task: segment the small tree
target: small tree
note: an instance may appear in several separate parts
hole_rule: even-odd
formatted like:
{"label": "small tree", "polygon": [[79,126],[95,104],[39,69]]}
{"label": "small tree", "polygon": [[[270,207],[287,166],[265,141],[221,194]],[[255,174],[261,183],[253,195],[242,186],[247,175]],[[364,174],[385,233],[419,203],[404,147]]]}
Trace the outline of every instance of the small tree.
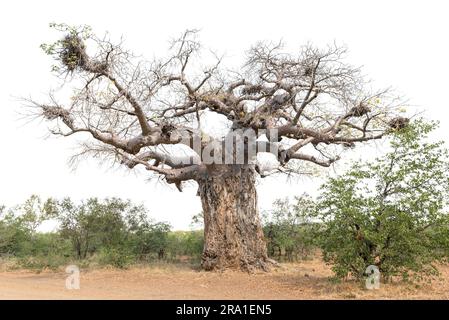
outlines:
{"label": "small tree", "polygon": [[267,241],[268,251],[271,256],[277,255],[279,259],[284,253],[286,258],[291,261],[298,257],[298,255],[305,256],[310,252],[312,242],[311,235],[311,230],[308,216],[310,210],[314,210],[315,204],[309,196],[304,195],[296,198],[293,206],[288,199],[279,199],[274,202],[274,209],[269,216],[265,217],[264,230]]}
{"label": "small tree", "polygon": [[77,259],[84,259],[90,254],[97,252],[101,253],[105,262],[112,262],[119,266],[124,266],[132,258],[155,253],[160,259],[164,257],[170,225],[162,222],[154,223],[148,218],[146,209],[142,206],[137,206],[128,201],[115,198],[106,199],[102,201],[92,198],[77,205],[68,198],[58,203],[56,217],[60,224],[60,232],[62,237],[71,240]]}
{"label": "small tree", "polygon": [[175,231],[170,233],[168,239],[168,251],[171,258],[175,259],[184,256],[189,256],[189,258],[197,259],[201,256],[203,244],[204,244],[204,238],[202,230],[194,230],[190,231]]}
{"label": "small tree", "polygon": [[152,254],[157,254],[159,260],[165,258],[167,248],[168,244],[168,235],[171,227],[168,223],[162,222],[155,223],[151,223],[147,220],[145,220],[144,223],[139,224],[133,231],[132,235],[130,235],[129,240],[133,251],[136,255],[140,256]]}
{"label": "small tree", "polygon": [[0,217],[0,255],[17,255],[18,253],[23,251],[23,243],[27,243],[29,241],[29,237],[27,232],[19,222],[12,212],[8,212]]}
{"label": "small tree", "polygon": [[323,251],[325,261],[333,264],[333,270],[339,278],[350,274],[358,278],[363,277],[366,268],[372,264],[378,267],[384,279],[399,275],[407,277],[412,273],[416,275],[426,275],[438,273],[432,263],[444,257],[449,238],[448,227],[448,215],[444,212],[448,203],[449,177],[448,151],[442,147],[443,142],[433,143],[427,142],[427,135],[436,126],[420,120],[394,134],[391,141],[391,152],[373,162],[354,166],[344,175],[330,179],[323,187],[316,216],[325,223],[319,231],[319,243]]}
{"label": "small tree", "polygon": [[52,204],[49,200],[43,202],[37,195],[33,195],[22,204],[9,209],[6,213],[2,215],[2,211],[4,211],[5,207],[0,206],[0,254],[8,254],[21,255],[35,253],[36,249],[35,245],[38,227],[49,217],[47,213],[51,210]]}
{"label": "small tree", "polygon": [[77,205],[67,198],[58,203],[58,207],[56,216],[60,224],[60,229],[61,235],[71,241],[77,258],[82,259],[86,258],[88,254],[94,252],[100,247],[105,247],[110,248],[119,246],[126,240],[127,232],[127,227],[124,217],[131,212],[139,211],[130,202],[114,198],[108,199],[101,201],[95,198],[90,199]]}

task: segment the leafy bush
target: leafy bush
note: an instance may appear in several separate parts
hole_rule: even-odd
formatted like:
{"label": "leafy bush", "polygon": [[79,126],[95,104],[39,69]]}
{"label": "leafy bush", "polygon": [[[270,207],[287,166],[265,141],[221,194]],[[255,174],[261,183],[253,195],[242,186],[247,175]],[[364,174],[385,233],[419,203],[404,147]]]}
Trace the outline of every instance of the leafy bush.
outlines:
{"label": "leafy bush", "polygon": [[407,279],[410,275],[423,276],[437,273],[433,263],[445,258],[449,242],[449,216],[444,212],[448,205],[449,175],[448,151],[442,147],[442,143],[428,143],[427,136],[436,125],[426,123],[420,120],[393,134],[391,142],[391,152],[385,156],[368,163],[355,165],[346,173],[336,178],[332,178],[323,186],[318,208],[313,217],[323,222],[317,233],[317,238],[326,262],[330,262],[337,277],[344,277],[350,274],[357,278],[362,278],[367,267],[373,265],[378,267],[384,280],[399,275]]}
{"label": "leafy bush", "polygon": [[168,245],[168,236],[171,226],[166,223],[154,223],[154,224],[147,222],[138,225],[129,236],[128,240],[128,244],[137,257],[151,259],[156,257],[160,260],[165,258]]}
{"label": "leafy bush", "polygon": [[0,255],[6,255],[25,256],[35,254],[37,254],[40,248],[39,245],[40,235],[37,231],[38,226],[46,219],[46,213],[50,204],[47,200],[44,204],[39,197],[33,195],[21,205],[10,209],[7,213],[3,214],[4,207],[1,208],[0,213]]}
{"label": "leafy bush", "polygon": [[0,255],[22,255],[26,251],[26,247],[30,240],[30,237],[26,230],[22,227],[11,213],[9,213],[3,217],[0,221]]}
{"label": "leafy bush", "polygon": [[264,215],[264,232],[267,243],[268,254],[272,257],[276,257],[280,260],[283,256],[289,261],[306,258],[311,252],[313,248],[313,244],[309,218],[308,217],[308,211],[313,209],[315,205],[310,197],[305,196],[295,198],[296,203],[293,206],[288,199],[280,199],[275,201],[273,210],[270,216]]}
{"label": "leafy bush", "polygon": [[168,254],[172,259],[176,259],[182,256],[188,256],[196,260],[200,259],[203,249],[204,239],[204,235],[202,230],[196,230],[194,231],[181,231],[171,232],[168,236]]}
{"label": "leafy bush", "polygon": [[[78,258],[78,264],[89,260],[122,268],[141,259],[165,258],[168,242],[168,235],[171,227],[166,223],[154,223],[150,220],[144,207],[134,205],[130,202],[115,198],[100,200],[92,198],[77,204],[68,198],[61,201],[48,200],[44,204],[37,196],[33,196],[22,205],[11,209],[3,215],[4,207],[0,207],[0,255],[4,256],[17,257],[20,266],[33,269],[55,268],[68,261]],[[46,233],[37,232],[37,228],[48,219],[56,219],[59,223],[58,232]]]}
{"label": "leafy bush", "polygon": [[98,260],[100,264],[104,265],[108,265],[123,269],[126,268],[135,261],[135,256],[128,252],[123,248],[119,248],[111,247],[109,248],[105,247],[100,249],[98,256]]}
{"label": "leafy bush", "polygon": [[60,222],[60,233],[63,238],[69,240],[73,246],[74,256],[78,259],[85,259],[88,255],[93,253],[103,247],[112,247],[117,246],[124,242],[127,235],[127,229],[124,215],[138,211],[130,202],[114,198],[101,201],[95,198],[90,199],[77,205],[72,202],[68,197],[62,201],[58,202],[52,215]]}
{"label": "leafy bush", "polygon": [[57,253],[53,253],[48,255],[32,255],[20,257],[18,260],[18,265],[23,268],[32,270],[39,271],[46,269],[56,270],[60,268],[68,265],[71,261],[70,259],[64,256]]}

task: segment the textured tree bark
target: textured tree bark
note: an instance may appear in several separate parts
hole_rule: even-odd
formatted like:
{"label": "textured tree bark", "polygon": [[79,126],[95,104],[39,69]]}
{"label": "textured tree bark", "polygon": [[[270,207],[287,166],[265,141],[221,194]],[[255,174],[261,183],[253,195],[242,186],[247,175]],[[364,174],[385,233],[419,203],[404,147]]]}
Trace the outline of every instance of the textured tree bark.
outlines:
{"label": "textured tree bark", "polygon": [[270,266],[274,261],[268,259],[266,245],[258,213],[254,170],[249,166],[223,166],[224,170],[218,175],[216,167],[214,173],[199,181],[199,193],[202,201],[204,220],[205,243],[202,258],[202,267],[206,270],[236,269],[251,272],[259,269],[268,271]]}

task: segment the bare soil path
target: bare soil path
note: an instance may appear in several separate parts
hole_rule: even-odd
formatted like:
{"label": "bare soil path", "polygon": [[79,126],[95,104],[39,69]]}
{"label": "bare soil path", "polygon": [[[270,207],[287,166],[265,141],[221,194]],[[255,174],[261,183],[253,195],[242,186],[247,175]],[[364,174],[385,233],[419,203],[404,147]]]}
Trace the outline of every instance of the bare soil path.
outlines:
{"label": "bare soil path", "polygon": [[194,270],[188,267],[170,265],[164,266],[136,267],[128,270],[100,269],[81,271],[81,290],[66,290],[65,285],[66,273],[47,271],[39,273],[27,271],[0,271],[0,299],[449,299],[449,266],[441,266],[442,277],[429,284],[416,285],[399,283],[382,285],[379,290],[365,290],[359,283],[351,282],[334,283],[329,281],[330,271],[318,258],[314,260],[291,264],[283,264],[279,270],[268,273],[252,274],[252,275],[235,272],[213,273]]}

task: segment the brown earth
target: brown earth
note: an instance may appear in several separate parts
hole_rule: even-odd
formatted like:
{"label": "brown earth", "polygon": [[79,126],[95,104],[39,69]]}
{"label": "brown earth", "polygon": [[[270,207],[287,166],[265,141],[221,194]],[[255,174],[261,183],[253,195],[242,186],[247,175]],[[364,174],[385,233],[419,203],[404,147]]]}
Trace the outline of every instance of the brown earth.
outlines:
{"label": "brown earth", "polygon": [[65,290],[65,279],[67,275],[63,272],[46,271],[39,273],[28,271],[0,271],[0,299],[449,299],[449,266],[440,266],[441,277],[436,279],[430,284],[407,284],[403,283],[381,284],[380,290],[366,290],[359,283],[351,281],[336,283],[329,280],[331,273],[328,267],[319,259],[313,260],[281,265],[278,270],[268,273],[249,274],[228,271],[222,273],[198,271],[184,265],[161,265],[131,268],[127,270],[105,269],[81,270],[81,290]]}

